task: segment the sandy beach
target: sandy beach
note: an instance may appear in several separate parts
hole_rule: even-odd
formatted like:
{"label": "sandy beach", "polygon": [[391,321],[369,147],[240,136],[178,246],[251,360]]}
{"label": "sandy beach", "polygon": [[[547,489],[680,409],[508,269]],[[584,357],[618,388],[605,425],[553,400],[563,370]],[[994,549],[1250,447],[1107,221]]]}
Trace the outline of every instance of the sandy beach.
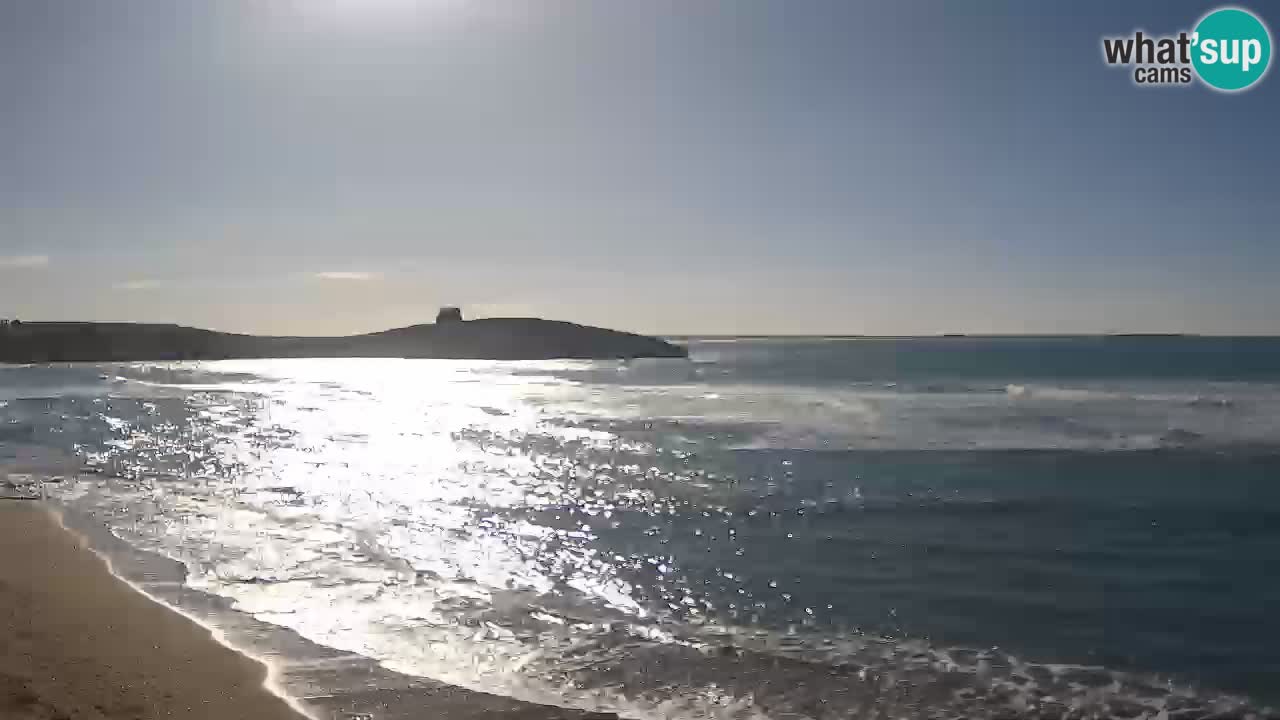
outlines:
{"label": "sandy beach", "polygon": [[111,574],[105,562],[37,502],[0,501],[0,717],[9,720],[149,720],[154,718],[298,720],[304,716],[264,686],[266,666],[216,641],[209,629],[160,605]]}

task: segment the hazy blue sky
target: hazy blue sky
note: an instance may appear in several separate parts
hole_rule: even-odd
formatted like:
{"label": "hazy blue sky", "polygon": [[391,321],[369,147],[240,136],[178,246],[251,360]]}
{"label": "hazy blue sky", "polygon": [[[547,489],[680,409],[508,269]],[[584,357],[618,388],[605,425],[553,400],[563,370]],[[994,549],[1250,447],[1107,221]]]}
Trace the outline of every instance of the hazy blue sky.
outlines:
{"label": "hazy blue sky", "polygon": [[[533,314],[653,333],[854,333],[1168,331],[1280,333],[1280,77],[1274,71],[1250,92],[1230,96],[1195,87],[1136,88],[1128,71],[1102,65],[1100,36],[1186,30],[1215,3],[732,1],[212,0],[0,1],[0,317],[165,321],[242,331],[320,333],[379,329],[431,319],[437,304],[456,302],[479,314]],[[1276,31],[1280,7],[1253,4]]]}

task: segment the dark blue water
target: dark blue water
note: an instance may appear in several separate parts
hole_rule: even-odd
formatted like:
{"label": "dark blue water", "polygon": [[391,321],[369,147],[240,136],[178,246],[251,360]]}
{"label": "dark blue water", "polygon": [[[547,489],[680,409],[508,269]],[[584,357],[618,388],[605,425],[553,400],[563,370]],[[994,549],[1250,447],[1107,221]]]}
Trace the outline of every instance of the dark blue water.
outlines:
{"label": "dark blue water", "polygon": [[[950,418],[974,431],[971,448],[824,449],[724,449],[694,461],[735,492],[711,518],[698,505],[669,517],[656,533],[649,513],[625,514],[620,528],[601,534],[609,549],[624,555],[669,555],[682,571],[680,585],[702,589],[716,615],[782,629],[801,625],[837,634],[853,631],[967,647],[998,647],[1025,657],[1161,674],[1188,682],[1280,701],[1280,574],[1270,569],[1280,558],[1280,452],[1275,383],[1280,380],[1280,338],[1102,337],[1098,338],[963,338],[692,342],[694,360],[704,365],[698,378],[714,387],[748,382],[824,388],[872,387],[931,396],[1008,396],[1012,387],[1035,399],[1037,382],[1054,401],[1030,408],[973,402]],[[1027,447],[984,448],[982,442],[1002,429],[1029,425],[1042,434]],[[1126,432],[1148,431],[1155,444],[1116,449]],[[749,413],[740,424],[704,429],[730,435],[752,420]],[[921,416],[940,411],[928,405],[915,408]],[[748,582],[724,583],[725,572]]]}
{"label": "dark blue water", "polygon": [[1184,379],[1234,381],[1280,381],[1280,337],[1138,336],[1098,336],[1094,337],[967,337],[817,339],[807,340],[767,339],[722,343],[693,340],[695,357],[714,357],[718,365],[756,381],[771,380],[792,383],[871,381],[899,381],[976,378],[1130,379]]}
{"label": "dark blue water", "polygon": [[[795,623],[824,626],[840,634],[855,629],[891,637],[927,638],[935,644],[1001,648],[1025,657],[1173,674],[1187,680],[1275,699],[1280,668],[1280,577],[1269,569],[1280,555],[1280,455],[1261,454],[1240,457],[1195,451],[1079,452],[1031,451],[945,452],[821,452],[741,451],[726,459],[723,468],[736,474],[742,495],[729,505],[733,515],[708,518],[699,511],[678,514],[649,538],[642,533],[653,522],[648,514],[624,515],[623,526],[602,536],[610,548],[625,555],[672,555],[690,587],[703,587],[718,613],[784,628]],[[768,609],[734,612],[738,586]],[[723,583],[724,571],[750,580],[741,586]]]}

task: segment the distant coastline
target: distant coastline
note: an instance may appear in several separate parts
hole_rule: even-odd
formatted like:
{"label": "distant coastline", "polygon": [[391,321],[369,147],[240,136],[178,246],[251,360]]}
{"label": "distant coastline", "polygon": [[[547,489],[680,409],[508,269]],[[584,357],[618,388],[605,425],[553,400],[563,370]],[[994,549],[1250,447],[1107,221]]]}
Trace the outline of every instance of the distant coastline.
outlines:
{"label": "distant coastline", "polygon": [[982,339],[986,340],[995,339],[1105,339],[1112,338],[1135,339],[1214,338],[1274,338],[1280,335],[1254,334],[1249,335],[1190,333],[1154,333],[947,333],[888,335],[866,334],[751,334],[737,335],[715,334],[692,334],[662,335],[666,339],[677,342],[696,341],[761,340],[853,340]]}
{"label": "distant coastline", "polygon": [[176,325],[125,323],[61,322],[13,322],[0,327],[0,363],[23,364],[54,362],[84,362],[242,359],[325,357],[380,357],[509,360],[570,359],[620,359],[687,356],[685,348],[658,338],[565,322],[530,318],[496,318],[465,321],[451,315],[449,320],[345,337],[258,336],[220,332]]}

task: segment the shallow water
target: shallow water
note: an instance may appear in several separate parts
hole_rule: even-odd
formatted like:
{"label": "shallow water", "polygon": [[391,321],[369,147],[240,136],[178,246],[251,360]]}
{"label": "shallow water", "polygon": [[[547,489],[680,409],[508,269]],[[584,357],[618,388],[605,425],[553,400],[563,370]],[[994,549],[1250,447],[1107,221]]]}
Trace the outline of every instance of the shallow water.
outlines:
{"label": "shallow water", "polygon": [[240,361],[0,369],[0,461],[16,467],[61,454],[68,479],[45,488],[73,508],[95,511],[121,539],[184,561],[190,587],[232,600],[238,608],[322,644],[363,654],[393,670],[528,699],[643,716],[847,717],[879,711],[934,715],[1201,715],[1280,700],[1279,576],[1266,569],[1280,547],[1280,341],[1186,339],[958,339],[693,342],[691,361],[505,363],[389,360]]}

